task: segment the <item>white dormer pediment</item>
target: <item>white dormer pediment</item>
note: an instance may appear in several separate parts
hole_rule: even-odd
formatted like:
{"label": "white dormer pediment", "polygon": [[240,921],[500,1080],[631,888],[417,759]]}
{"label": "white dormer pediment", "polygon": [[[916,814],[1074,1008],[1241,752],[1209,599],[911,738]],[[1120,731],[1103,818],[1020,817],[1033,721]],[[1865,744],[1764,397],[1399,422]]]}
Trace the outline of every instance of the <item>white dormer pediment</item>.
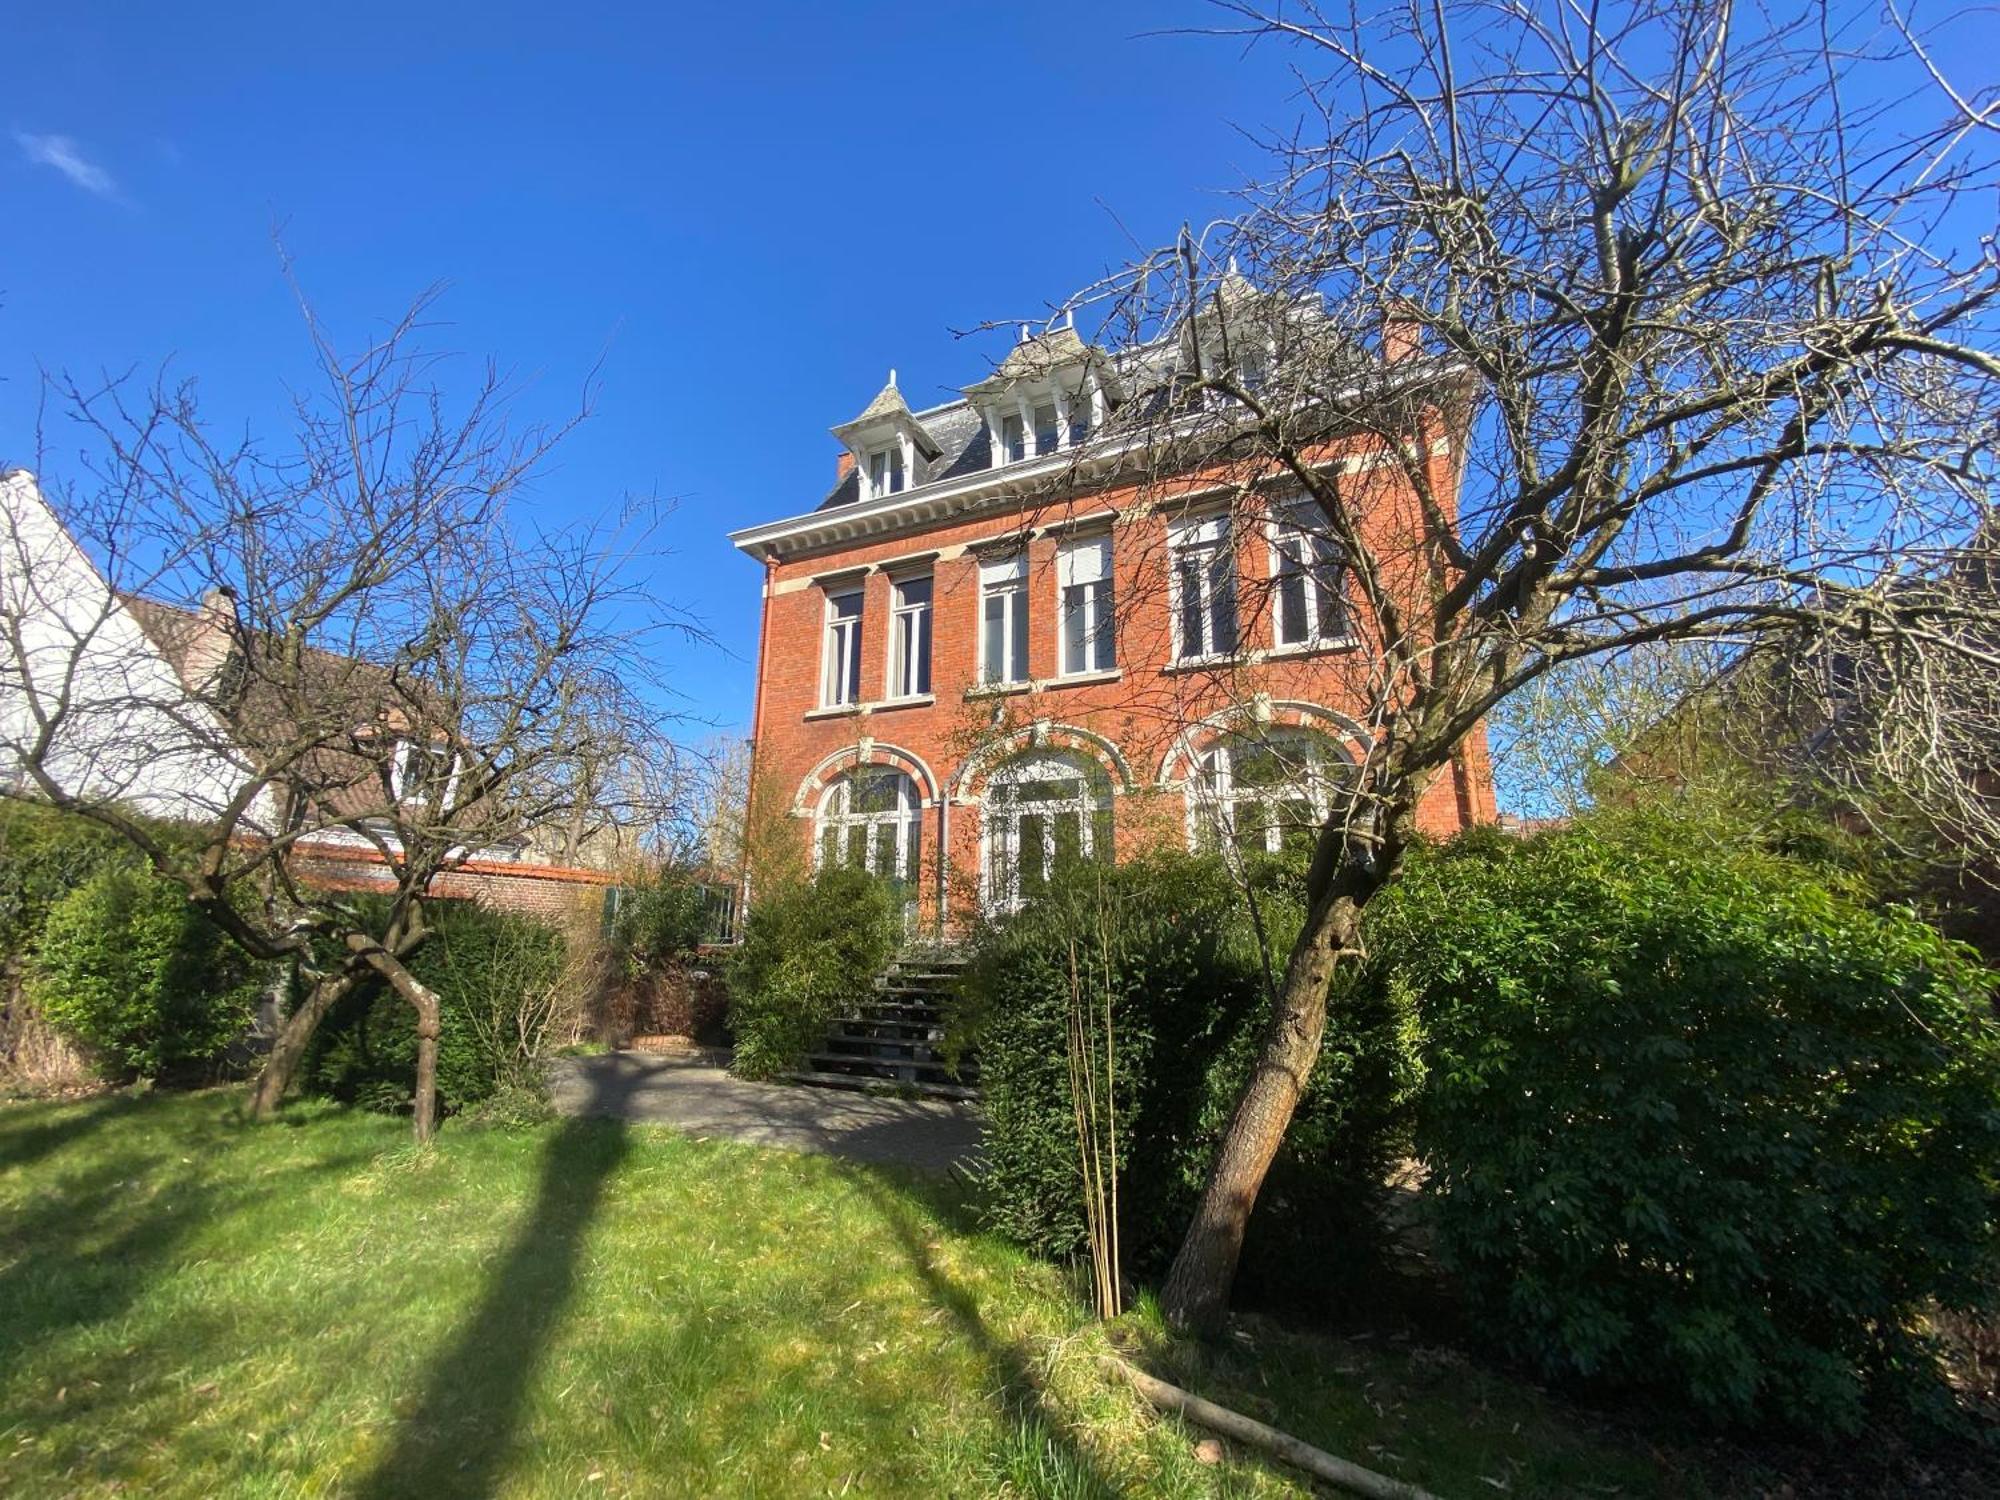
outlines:
{"label": "white dormer pediment", "polygon": [[938,458],[942,450],[911,411],[898,388],[893,368],[884,387],[857,417],[830,430],[853,454],[860,481],[862,499],[873,499],[905,490],[923,482],[920,466]]}

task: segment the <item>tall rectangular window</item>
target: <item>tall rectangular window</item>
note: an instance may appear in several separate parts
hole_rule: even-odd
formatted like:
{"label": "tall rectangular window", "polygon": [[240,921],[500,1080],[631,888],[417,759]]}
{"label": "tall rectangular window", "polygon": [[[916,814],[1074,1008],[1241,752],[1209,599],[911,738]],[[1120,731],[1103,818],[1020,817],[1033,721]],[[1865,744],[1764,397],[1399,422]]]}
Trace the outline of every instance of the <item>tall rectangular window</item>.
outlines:
{"label": "tall rectangular window", "polygon": [[1052,402],[1034,407],[1033,413],[1037,455],[1047,455],[1056,451],[1059,443],[1059,427],[1057,406]]}
{"label": "tall rectangular window", "polygon": [[1001,435],[1006,461],[1015,462],[1022,460],[1026,455],[1025,444],[1025,426],[1018,413],[1003,417]]}
{"label": "tall rectangular window", "polygon": [[862,592],[856,590],[828,596],[827,601],[826,628],[823,661],[823,701],[826,706],[853,704],[859,700],[860,684]]}
{"label": "tall rectangular window", "polygon": [[870,478],[872,495],[879,496],[901,492],[905,487],[905,468],[902,448],[898,445],[874,451],[870,456]]}
{"label": "tall rectangular window", "polygon": [[1173,609],[1176,627],[1176,659],[1188,661],[1233,655],[1237,648],[1234,553],[1231,546],[1229,516],[1223,515],[1181,524],[1171,535]]}
{"label": "tall rectangular window", "polygon": [[1083,388],[1072,395],[1069,404],[1069,441],[1072,446],[1083,445],[1091,434],[1091,417],[1092,403],[1089,389]]}
{"label": "tall rectangular window", "polygon": [[1111,573],[1112,537],[1104,535],[1070,543],[1059,552],[1057,562],[1060,593],[1063,670],[1066,675],[1111,669],[1115,664],[1115,638]]}
{"label": "tall rectangular window", "polygon": [[931,657],[933,581],[929,575],[895,582],[891,628],[892,636],[890,691],[894,697],[911,697],[929,694],[931,690]]}
{"label": "tall rectangular window", "polygon": [[1339,641],[1346,633],[1340,572],[1330,540],[1298,525],[1288,523],[1274,526],[1271,537],[1273,572],[1273,640],[1279,646],[1307,647]]}
{"label": "tall rectangular window", "polygon": [[1024,551],[1004,560],[981,563],[980,572],[981,594],[981,682],[991,684],[1024,682],[1028,680],[1028,626],[1027,559]]}

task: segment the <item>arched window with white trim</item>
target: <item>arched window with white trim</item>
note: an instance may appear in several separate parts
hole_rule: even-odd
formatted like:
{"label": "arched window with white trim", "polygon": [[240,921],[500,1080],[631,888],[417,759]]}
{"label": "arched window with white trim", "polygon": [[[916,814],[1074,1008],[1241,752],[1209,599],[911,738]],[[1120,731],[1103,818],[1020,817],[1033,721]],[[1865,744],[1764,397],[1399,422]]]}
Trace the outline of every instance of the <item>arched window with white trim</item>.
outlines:
{"label": "arched window with white trim", "polygon": [[819,866],[846,865],[915,887],[920,863],[922,795],[916,783],[907,773],[890,766],[859,766],[845,772],[833,780],[822,795],[817,814],[816,858]]}
{"label": "arched window with white trim", "polygon": [[1196,757],[1187,786],[1190,843],[1197,848],[1231,847],[1241,852],[1275,854],[1287,848],[1310,849],[1331,808],[1334,794],[1352,770],[1350,761],[1327,736],[1301,727],[1265,726],[1220,736]]}
{"label": "arched window with white trim", "polygon": [[987,909],[996,912],[1014,912],[1043,888],[1065,861],[1081,858],[1112,858],[1111,783],[1104,771],[1089,757],[1072,751],[1031,751],[1002,763],[989,777],[983,799],[982,892]]}

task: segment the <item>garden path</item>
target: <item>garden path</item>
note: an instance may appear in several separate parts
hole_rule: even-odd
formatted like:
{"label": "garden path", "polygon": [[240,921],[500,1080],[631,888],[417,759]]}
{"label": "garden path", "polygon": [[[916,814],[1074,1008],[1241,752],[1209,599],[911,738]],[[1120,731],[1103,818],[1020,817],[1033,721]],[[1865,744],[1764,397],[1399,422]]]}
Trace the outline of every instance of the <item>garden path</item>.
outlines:
{"label": "garden path", "polygon": [[606,1115],[632,1123],[668,1124],[688,1134],[942,1173],[976,1153],[982,1130],[980,1114],[972,1106],[944,1101],[900,1099],[809,1087],[738,1080],[712,1060],[624,1051],[595,1056],[557,1059],[551,1071],[551,1094],[560,1113]]}

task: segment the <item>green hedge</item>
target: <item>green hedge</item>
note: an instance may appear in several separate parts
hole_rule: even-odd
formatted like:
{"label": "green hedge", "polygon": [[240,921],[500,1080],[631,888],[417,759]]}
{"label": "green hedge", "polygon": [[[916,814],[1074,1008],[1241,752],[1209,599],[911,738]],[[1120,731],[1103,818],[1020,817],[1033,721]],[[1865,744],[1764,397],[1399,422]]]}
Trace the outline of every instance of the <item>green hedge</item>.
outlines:
{"label": "green hedge", "polygon": [[[1120,1239],[1127,1274],[1146,1278],[1163,1270],[1176,1247],[1255,1053],[1269,1005],[1265,969],[1241,888],[1218,859],[1159,853],[1115,868],[1082,863],[1060,872],[1047,893],[979,936],[953,1030],[961,1045],[977,1045],[988,1128],[982,1170],[983,1210],[990,1224],[1044,1254],[1070,1256],[1084,1243],[1084,1221],[1067,1058],[1073,953],[1095,1006],[1109,993],[1116,1053]],[[1332,1298],[1366,1267],[1373,1204],[1415,1074],[1407,1017],[1389,997],[1371,992],[1338,995],[1325,1054],[1260,1201],[1238,1283],[1247,1295]],[[1299,921],[1296,872],[1273,865],[1256,871],[1254,888],[1278,974]]]}
{"label": "green hedge", "polygon": [[49,912],[56,903],[100,871],[113,867],[135,867],[141,863],[138,853],[124,838],[86,819],[22,800],[0,797],[0,959],[25,955],[34,948]]}
{"label": "green hedge", "polygon": [[[523,916],[456,901],[431,903],[427,913],[433,932],[407,962],[413,975],[440,995],[441,1017],[437,1077],[441,1113],[460,1112],[511,1086],[537,1086],[536,1059],[522,1056],[513,1018],[562,981],[569,954],[561,931]],[[302,1085],[311,1092],[389,1112],[409,1109],[414,1089],[416,1042],[414,1010],[384,983],[373,980],[333,1008],[317,1029],[302,1070]]]}
{"label": "green hedge", "polygon": [[1995,1285],[1995,1189],[2000,1186],[2000,1051],[1989,1007],[1995,977],[1906,911],[1872,908],[1815,869],[1662,817],[1598,817],[1579,829],[1522,843],[1485,836],[1415,858],[1398,888],[1370,914],[1371,984],[1413,991],[1425,1018],[1427,1076],[1415,1129],[1440,1256],[1480,1326],[1546,1374],[1664,1390],[1730,1420],[1776,1417],[1820,1428],[1852,1428],[1874,1390],[1920,1391],[1933,1370],[1915,1322],[1929,1305],[1973,1306]]}
{"label": "green hedge", "polygon": [[215,1061],[245,1036],[259,997],[270,981],[270,967],[255,963],[199,915],[179,887],[131,865],[113,865],[90,877],[49,909],[39,931],[28,988],[29,999],[45,1020],[90,1047],[101,1069],[113,1076],[157,1078]]}
{"label": "green hedge", "polygon": [[744,936],[726,968],[737,1073],[750,1078],[766,1078],[799,1066],[843,1009],[864,994],[893,953],[899,937],[901,904],[893,886],[862,871],[830,866],[808,881],[760,892],[752,902]]}

